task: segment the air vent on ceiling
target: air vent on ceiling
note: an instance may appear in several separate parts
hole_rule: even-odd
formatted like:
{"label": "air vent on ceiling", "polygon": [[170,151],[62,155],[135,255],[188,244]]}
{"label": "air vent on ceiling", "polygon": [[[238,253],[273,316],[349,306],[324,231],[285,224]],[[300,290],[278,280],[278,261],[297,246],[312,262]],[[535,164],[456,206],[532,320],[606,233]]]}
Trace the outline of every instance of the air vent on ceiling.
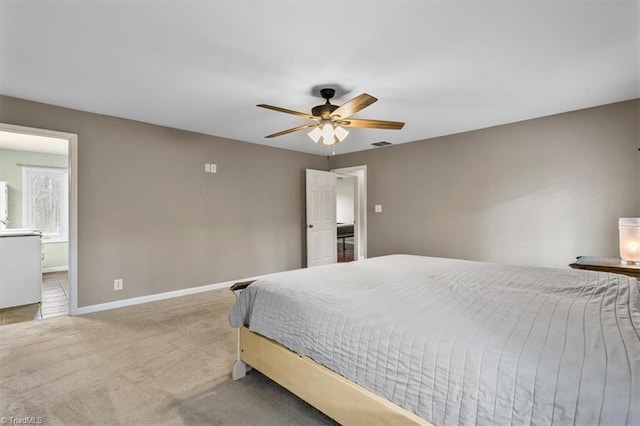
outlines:
{"label": "air vent on ceiling", "polygon": [[393,144],[387,141],[379,141],[381,142],[371,143],[371,145],[379,147],[390,145]]}

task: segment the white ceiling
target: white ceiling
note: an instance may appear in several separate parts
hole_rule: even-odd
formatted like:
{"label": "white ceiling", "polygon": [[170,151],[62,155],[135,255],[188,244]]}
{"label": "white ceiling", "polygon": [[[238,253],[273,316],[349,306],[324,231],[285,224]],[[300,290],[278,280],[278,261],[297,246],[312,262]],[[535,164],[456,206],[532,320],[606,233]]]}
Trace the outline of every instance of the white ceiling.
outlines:
{"label": "white ceiling", "polygon": [[18,150],[63,155],[68,155],[68,141],[64,139],[17,133],[5,131],[0,131],[0,149]]}
{"label": "white ceiling", "polygon": [[306,119],[257,108],[255,104],[266,103],[306,112],[323,101],[312,92],[324,85],[339,85],[346,92],[334,102],[339,104],[366,91],[380,100],[354,117],[407,122],[402,131],[355,129],[336,149],[336,154],[372,148],[369,143],[385,140],[398,144],[640,97],[640,3],[636,1],[373,1],[173,1],[153,2],[1,1],[0,90],[2,94],[214,135],[301,151],[327,155],[327,148],[314,144],[303,131],[273,139],[263,139],[268,134],[306,123]]}

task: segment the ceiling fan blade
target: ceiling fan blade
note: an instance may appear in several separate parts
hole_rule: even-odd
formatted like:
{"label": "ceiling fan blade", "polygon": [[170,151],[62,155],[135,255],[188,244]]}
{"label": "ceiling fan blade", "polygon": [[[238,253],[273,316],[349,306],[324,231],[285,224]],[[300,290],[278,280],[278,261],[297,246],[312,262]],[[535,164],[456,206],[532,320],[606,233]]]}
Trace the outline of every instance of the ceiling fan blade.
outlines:
{"label": "ceiling fan blade", "polygon": [[306,129],[307,128],[313,127],[317,126],[317,123],[313,122],[315,123],[311,123],[303,125],[293,128],[289,129],[276,133],[266,136],[264,137],[267,138],[272,138],[284,135],[290,133]]}
{"label": "ceiling fan blade", "polygon": [[364,93],[352,99],[341,106],[331,113],[331,117],[335,117],[337,116],[344,119],[358,112],[377,101],[377,98],[365,93]]}
{"label": "ceiling fan blade", "polygon": [[311,119],[316,119],[318,118],[310,114],[296,111],[284,108],[273,106],[265,104],[260,104],[256,106],[263,108],[272,110],[285,113],[303,117]]}
{"label": "ceiling fan blade", "polygon": [[337,120],[336,123],[346,127],[368,128],[383,129],[387,129],[398,130],[402,129],[405,123],[401,122],[379,120],[359,119],[347,119],[345,120]]}

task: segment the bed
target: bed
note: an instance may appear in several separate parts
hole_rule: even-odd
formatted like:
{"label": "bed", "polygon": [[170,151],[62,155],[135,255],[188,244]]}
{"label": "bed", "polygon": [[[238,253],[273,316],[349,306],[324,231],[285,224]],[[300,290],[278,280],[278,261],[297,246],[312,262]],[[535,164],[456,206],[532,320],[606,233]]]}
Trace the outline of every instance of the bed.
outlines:
{"label": "bed", "polygon": [[[239,349],[240,359],[259,366],[275,350],[309,363],[310,368],[290,365],[287,357],[264,365],[265,370],[277,369],[276,380],[306,399],[323,398],[323,389],[315,389],[312,368],[324,369],[372,398],[399,410],[403,422],[443,425],[472,424],[486,425],[501,424],[640,424],[640,295],[636,278],[598,272],[526,267],[407,255],[395,255],[267,275],[254,282],[240,294],[229,315],[230,325],[241,328],[248,345]],[[348,417],[350,407],[345,396],[333,402],[319,401],[319,408],[342,423],[356,423],[370,406],[364,406]],[[396,423],[397,417],[390,416],[388,424]],[[309,389],[320,395],[308,397]],[[373,416],[384,423],[385,417]]]}

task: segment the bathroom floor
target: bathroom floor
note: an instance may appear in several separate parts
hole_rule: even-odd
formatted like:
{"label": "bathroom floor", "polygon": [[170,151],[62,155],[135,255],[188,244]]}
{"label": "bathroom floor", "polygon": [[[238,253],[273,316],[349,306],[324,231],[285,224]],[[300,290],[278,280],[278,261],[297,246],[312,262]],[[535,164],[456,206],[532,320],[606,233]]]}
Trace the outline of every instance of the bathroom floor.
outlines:
{"label": "bathroom floor", "polygon": [[60,316],[68,315],[68,297],[69,291],[68,276],[68,272],[53,272],[43,274],[42,291],[42,301],[39,303],[21,306],[3,309],[0,310],[0,325],[5,325],[20,322],[45,319]]}

